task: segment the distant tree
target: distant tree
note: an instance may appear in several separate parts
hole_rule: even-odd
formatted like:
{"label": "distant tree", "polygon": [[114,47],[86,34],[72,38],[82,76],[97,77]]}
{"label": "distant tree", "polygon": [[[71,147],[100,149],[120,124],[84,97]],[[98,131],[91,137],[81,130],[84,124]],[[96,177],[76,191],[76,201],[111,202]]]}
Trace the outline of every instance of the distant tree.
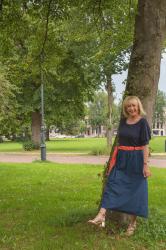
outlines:
{"label": "distant tree", "polygon": [[89,103],[89,110],[88,114],[89,122],[90,125],[97,130],[98,135],[99,135],[101,127],[102,126],[106,126],[107,120],[107,98],[106,93],[102,92],[99,92],[95,94],[93,102]]}
{"label": "distant tree", "polygon": [[[40,77],[41,65],[40,54],[44,47],[44,62],[42,62],[42,68],[44,75],[45,109],[45,116],[48,126],[52,124],[61,124],[71,119],[84,117],[84,102],[88,100],[94,89],[95,84],[91,80],[92,78],[85,68],[85,64],[79,54],[79,43],[73,43],[69,33],[65,32],[67,24],[72,19],[70,11],[72,4],[70,1],[63,2],[63,0],[60,5],[56,5],[54,1],[49,0],[45,1],[30,1],[26,4],[26,2],[21,0],[18,2],[10,2],[6,1],[2,17],[0,39],[0,60],[6,67],[7,78],[10,83],[18,85],[19,92],[15,90],[18,106],[15,110],[15,118],[20,121],[11,129],[15,129],[15,134],[20,126],[26,127],[31,125],[32,131],[32,138],[38,145],[40,141],[40,126],[41,122],[40,107],[40,85],[41,81]],[[14,120],[12,116],[10,121]],[[11,125],[13,122],[9,122]]]}
{"label": "distant tree", "polygon": [[156,123],[158,119],[162,122],[164,122],[166,118],[164,112],[164,108],[166,108],[166,93],[160,90],[158,90],[156,99],[154,111],[153,118],[153,123]]}
{"label": "distant tree", "polygon": [[[18,87],[10,82],[7,78],[6,73],[4,66],[0,62],[0,135],[4,135],[13,134],[14,129],[15,131],[15,126],[17,126],[19,122],[18,121],[16,118],[16,111],[18,107],[16,98],[15,93],[17,90],[18,92]],[[11,126],[11,119],[13,120],[13,124]]]}
{"label": "distant tree", "polygon": [[90,16],[94,26],[94,30],[93,32],[96,43],[93,50],[93,54],[90,59],[96,66],[96,71],[98,71],[100,75],[100,84],[104,85],[107,92],[107,103],[108,107],[107,118],[107,145],[112,147],[113,122],[112,114],[113,110],[113,94],[116,88],[116,82],[114,85],[112,79],[112,75],[122,72],[127,66],[126,54],[129,55],[131,49],[133,38],[133,33],[135,13],[136,6],[135,1],[131,1],[129,5],[126,1],[117,2],[119,1],[104,1],[97,4],[94,8],[94,12],[92,16]]}
{"label": "distant tree", "polygon": [[14,88],[15,90],[16,86],[12,85],[8,80],[5,74],[5,69],[4,69],[2,64],[0,64],[0,113],[6,115],[7,111],[11,112],[10,111],[11,106],[12,107],[11,99],[14,99]]}
{"label": "distant tree", "polygon": [[[103,91],[99,91],[98,93],[97,91],[93,98],[93,101],[89,103],[88,108],[88,116],[89,124],[97,130],[99,135],[99,133],[102,125],[103,126],[108,127],[108,105],[107,100],[108,102],[107,93]],[[112,104],[112,126],[113,124],[114,128],[117,128],[118,122],[120,115],[120,109],[118,104],[114,104],[116,103],[114,101]]]}

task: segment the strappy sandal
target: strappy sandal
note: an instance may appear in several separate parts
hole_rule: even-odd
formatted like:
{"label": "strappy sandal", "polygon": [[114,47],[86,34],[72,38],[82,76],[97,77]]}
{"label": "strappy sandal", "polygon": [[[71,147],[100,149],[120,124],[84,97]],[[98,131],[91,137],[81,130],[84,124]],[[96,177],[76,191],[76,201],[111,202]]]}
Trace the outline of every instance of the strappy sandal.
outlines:
{"label": "strappy sandal", "polygon": [[125,234],[127,235],[125,236],[130,236],[134,234],[136,227],[136,222],[132,223],[130,223]]}
{"label": "strappy sandal", "polygon": [[89,220],[88,223],[91,224],[96,225],[100,227],[105,227],[105,215],[102,213],[98,213],[98,214],[93,220]]}

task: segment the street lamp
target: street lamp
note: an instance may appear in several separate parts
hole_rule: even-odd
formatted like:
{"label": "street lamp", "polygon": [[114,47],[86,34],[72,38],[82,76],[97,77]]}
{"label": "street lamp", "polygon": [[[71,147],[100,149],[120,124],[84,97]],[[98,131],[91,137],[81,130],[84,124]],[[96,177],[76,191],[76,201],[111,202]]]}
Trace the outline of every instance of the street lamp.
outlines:
{"label": "street lamp", "polygon": [[42,52],[41,54],[41,62],[40,66],[41,66],[40,72],[41,78],[41,142],[40,146],[41,150],[41,161],[45,161],[46,159],[46,152],[45,135],[45,130],[44,113],[44,88],[43,73],[42,64],[44,60],[44,56]]}

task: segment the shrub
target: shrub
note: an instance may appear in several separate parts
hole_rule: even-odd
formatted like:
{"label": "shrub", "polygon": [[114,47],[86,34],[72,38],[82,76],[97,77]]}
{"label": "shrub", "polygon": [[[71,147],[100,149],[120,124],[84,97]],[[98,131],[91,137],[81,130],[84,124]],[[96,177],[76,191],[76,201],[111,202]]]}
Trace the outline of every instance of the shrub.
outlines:
{"label": "shrub", "polygon": [[24,142],[25,140],[26,139],[22,136],[18,136],[14,138],[12,138],[12,141],[17,142]]}
{"label": "shrub", "polygon": [[106,148],[101,148],[97,149],[99,148],[94,148],[91,152],[90,154],[93,155],[109,155],[110,153],[110,148],[104,147]]}
{"label": "shrub", "polygon": [[39,145],[34,144],[32,141],[25,141],[23,144],[23,149],[26,151],[31,151],[35,149],[39,149]]}

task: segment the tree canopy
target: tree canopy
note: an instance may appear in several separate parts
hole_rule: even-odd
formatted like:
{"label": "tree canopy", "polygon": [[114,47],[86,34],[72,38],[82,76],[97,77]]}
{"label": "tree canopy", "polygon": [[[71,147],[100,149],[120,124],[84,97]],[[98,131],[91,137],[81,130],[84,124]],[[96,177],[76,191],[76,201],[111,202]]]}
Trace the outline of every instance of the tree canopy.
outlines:
{"label": "tree canopy", "polygon": [[[44,73],[45,106],[46,120],[47,124],[53,123],[61,126],[64,122],[68,123],[70,119],[79,119],[84,117],[85,113],[84,103],[92,99],[95,91],[105,82],[107,76],[121,71],[126,66],[125,52],[129,51],[132,43],[133,27],[133,23],[135,12],[135,2],[130,5],[125,1],[111,1],[99,2],[95,5],[90,1],[60,1],[58,4],[51,0],[41,1],[21,1],[4,1],[0,18],[1,24],[0,43],[0,61],[4,66],[6,78],[12,88],[12,92],[15,97],[15,104],[14,116],[17,121],[14,126],[10,123],[13,129],[27,127],[31,120],[30,114],[34,111],[40,111],[40,88],[41,80],[40,76],[41,68]],[[12,116],[8,116],[8,120],[13,120],[13,111]],[[41,54],[43,57],[41,62]]]}

